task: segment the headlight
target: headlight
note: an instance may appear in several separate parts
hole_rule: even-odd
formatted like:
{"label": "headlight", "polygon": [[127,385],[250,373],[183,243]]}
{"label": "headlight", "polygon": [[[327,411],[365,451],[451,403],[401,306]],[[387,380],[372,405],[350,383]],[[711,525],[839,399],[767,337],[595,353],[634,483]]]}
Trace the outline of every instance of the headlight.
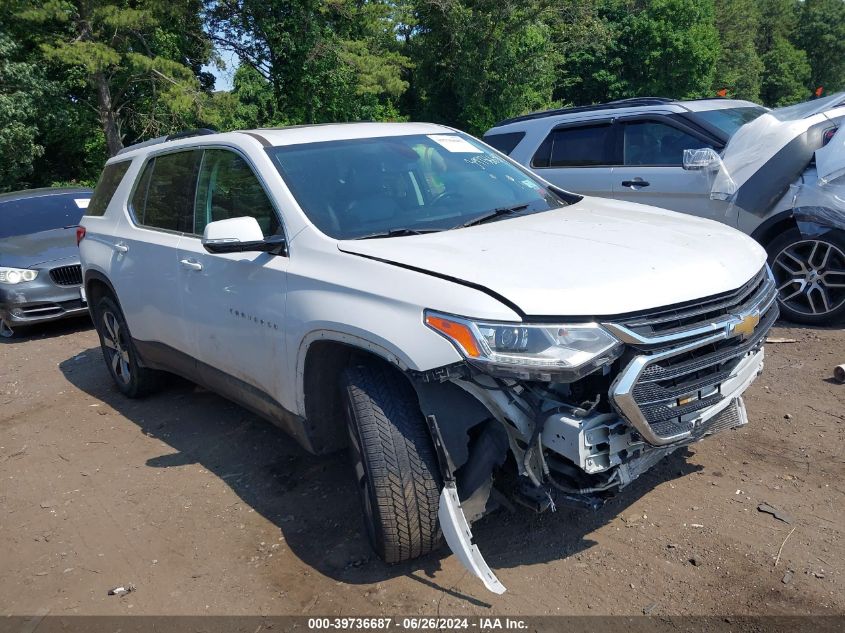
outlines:
{"label": "headlight", "polygon": [[424,316],[426,325],[448,339],[469,362],[490,373],[526,379],[567,382],[575,381],[618,358],[623,347],[619,340],[596,323],[540,325],[516,323],[488,323],[427,311]]}
{"label": "headlight", "polygon": [[4,267],[0,267],[0,283],[9,284],[15,284],[32,281],[38,276],[38,271],[30,269],[23,269]]}

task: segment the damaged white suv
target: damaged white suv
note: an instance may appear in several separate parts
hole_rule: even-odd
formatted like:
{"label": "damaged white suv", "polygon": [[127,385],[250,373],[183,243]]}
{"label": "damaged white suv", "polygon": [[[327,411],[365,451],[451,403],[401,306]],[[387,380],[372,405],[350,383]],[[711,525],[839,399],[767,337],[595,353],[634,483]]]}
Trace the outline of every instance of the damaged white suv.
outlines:
{"label": "damaged white suv", "polygon": [[748,422],[741,395],[762,369],[764,337],[777,317],[776,292],[763,249],[750,238],[725,225],[631,203],[577,196],[556,188],[474,138],[440,125],[362,123],[185,136],[129,148],[109,161],[95,195],[112,199],[99,215],[86,215],[78,232],[86,293],[108,368],[119,389],[131,398],[150,392],[163,371],[180,374],[238,402],[282,426],[309,452],[325,453],[349,446],[371,544],[388,563],[409,560],[438,548],[442,534],[456,555],[494,591],[504,590],[472,543],[468,525],[506,497],[541,511],[556,502],[596,507],[676,448]]}

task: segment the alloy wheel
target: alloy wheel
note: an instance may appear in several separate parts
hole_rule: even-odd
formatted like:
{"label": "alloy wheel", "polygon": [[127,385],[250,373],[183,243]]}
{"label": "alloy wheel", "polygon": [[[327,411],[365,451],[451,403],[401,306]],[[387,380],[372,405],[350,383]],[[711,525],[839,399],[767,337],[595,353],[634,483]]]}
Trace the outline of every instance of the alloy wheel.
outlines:
{"label": "alloy wheel", "polygon": [[834,311],[845,303],[845,253],[832,243],[820,240],[802,240],[793,243],[781,250],[773,260],[773,273],[777,283],[779,301],[785,306],[797,313],[805,315],[822,316]]}
{"label": "alloy wheel", "polygon": [[131,377],[128,346],[125,335],[115,314],[110,311],[105,311],[102,316],[103,330],[102,335],[108,358],[108,362],[115,377],[124,384],[129,384]]}

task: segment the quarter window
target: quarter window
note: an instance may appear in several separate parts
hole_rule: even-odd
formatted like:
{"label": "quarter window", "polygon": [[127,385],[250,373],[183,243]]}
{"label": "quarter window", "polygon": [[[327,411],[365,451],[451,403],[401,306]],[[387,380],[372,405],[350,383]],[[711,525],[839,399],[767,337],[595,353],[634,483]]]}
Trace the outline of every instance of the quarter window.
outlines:
{"label": "quarter window", "polygon": [[513,132],[511,133],[489,134],[483,137],[484,142],[501,152],[508,155],[512,152],[525,136],[525,132]]}
{"label": "quarter window", "polygon": [[273,235],[279,232],[280,226],[276,213],[263,187],[246,161],[239,155],[232,151],[213,149],[205,151],[199,177],[196,199],[194,233],[201,235],[209,222],[232,218],[250,216],[256,219],[265,236]]}
{"label": "quarter window", "polygon": [[133,195],[132,202],[133,211],[138,222],[143,225],[166,230],[189,233],[193,231],[193,206],[197,172],[202,153],[200,149],[160,155],[148,162]]}
{"label": "quarter window", "polygon": [[683,150],[688,149],[698,149],[712,146],[698,138],[674,127],[653,121],[638,121],[624,124],[623,148],[624,165],[678,166],[683,164]]}
{"label": "quarter window", "polygon": [[85,215],[92,216],[103,216],[114,194],[129,166],[132,161],[123,161],[106,165],[98,181],[93,194],[86,210]]}

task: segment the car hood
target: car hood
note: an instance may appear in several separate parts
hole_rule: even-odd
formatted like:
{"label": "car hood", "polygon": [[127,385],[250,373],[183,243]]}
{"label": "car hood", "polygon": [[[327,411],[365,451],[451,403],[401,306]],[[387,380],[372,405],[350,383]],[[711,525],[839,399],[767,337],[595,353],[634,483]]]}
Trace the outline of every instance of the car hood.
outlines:
{"label": "car hood", "polygon": [[7,238],[0,239],[0,266],[24,268],[34,267],[45,263],[72,258],[79,259],[79,251],[76,241],[75,227],[66,229],[62,228],[25,235],[18,235]]}
{"label": "car hood", "polygon": [[721,224],[647,206],[586,196],[579,203],[556,210],[518,217],[468,228],[415,236],[338,242],[340,250],[479,286],[498,295],[529,316],[609,316],[671,305],[737,289],[761,269],[767,256],[761,247],[746,235]]}

